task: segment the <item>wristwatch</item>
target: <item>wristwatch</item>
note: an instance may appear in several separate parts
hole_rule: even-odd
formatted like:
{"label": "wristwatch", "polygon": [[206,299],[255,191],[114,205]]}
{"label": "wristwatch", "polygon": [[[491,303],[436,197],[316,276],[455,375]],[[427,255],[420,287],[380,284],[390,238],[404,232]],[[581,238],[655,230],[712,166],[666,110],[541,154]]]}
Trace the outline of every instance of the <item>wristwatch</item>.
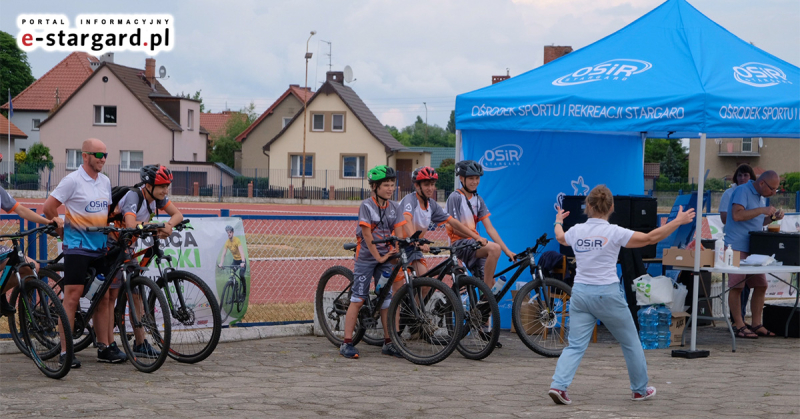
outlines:
{"label": "wristwatch", "polygon": [[558,222],[554,222],[554,226],[557,225],[561,225],[563,228],[563,223],[561,222],[556,221]]}

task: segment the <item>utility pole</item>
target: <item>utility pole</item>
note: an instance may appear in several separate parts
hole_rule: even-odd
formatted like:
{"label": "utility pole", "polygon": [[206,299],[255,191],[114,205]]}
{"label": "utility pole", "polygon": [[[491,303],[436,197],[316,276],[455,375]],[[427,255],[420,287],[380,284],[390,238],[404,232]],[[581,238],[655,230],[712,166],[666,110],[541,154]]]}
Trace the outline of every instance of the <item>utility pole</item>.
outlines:
{"label": "utility pole", "polygon": [[[303,101],[304,103],[304,112],[303,139],[303,150],[301,166],[302,176],[302,188],[303,198],[305,198],[305,183],[306,173],[305,169],[306,159],[306,143],[307,121],[307,101],[304,97]],[[308,72],[308,60],[312,57],[312,53],[308,51],[308,45],[311,38],[317,33],[312,30],[309,37],[307,41],[307,46],[305,56],[305,78],[304,89],[308,90],[307,84]]]}

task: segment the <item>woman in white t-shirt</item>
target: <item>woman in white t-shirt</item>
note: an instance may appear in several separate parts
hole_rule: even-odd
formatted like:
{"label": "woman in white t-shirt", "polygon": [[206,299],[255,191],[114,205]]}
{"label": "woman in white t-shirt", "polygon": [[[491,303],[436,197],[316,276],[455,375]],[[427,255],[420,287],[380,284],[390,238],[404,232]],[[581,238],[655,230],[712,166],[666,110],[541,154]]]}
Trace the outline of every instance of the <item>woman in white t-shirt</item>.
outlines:
{"label": "woman in white t-shirt", "polygon": [[559,358],[549,393],[556,404],[572,404],[566,391],[572,380],[588,344],[596,321],[600,320],[620,343],[627,366],[630,380],[633,401],[646,400],[656,394],[656,389],[648,385],[647,366],[642,346],[625,298],[620,288],[616,268],[620,247],[637,248],[657,243],[666,238],[681,225],[691,222],[695,215],[694,210],[683,211],[681,207],[675,219],[647,234],[630,230],[609,223],[608,219],[614,210],[612,192],[604,185],[597,185],[586,198],[586,213],[590,219],[585,223],[576,225],[564,234],[563,221],[569,214],[559,207],[554,228],[557,241],[563,245],[573,247],[577,265],[570,305],[570,322],[569,343]]}

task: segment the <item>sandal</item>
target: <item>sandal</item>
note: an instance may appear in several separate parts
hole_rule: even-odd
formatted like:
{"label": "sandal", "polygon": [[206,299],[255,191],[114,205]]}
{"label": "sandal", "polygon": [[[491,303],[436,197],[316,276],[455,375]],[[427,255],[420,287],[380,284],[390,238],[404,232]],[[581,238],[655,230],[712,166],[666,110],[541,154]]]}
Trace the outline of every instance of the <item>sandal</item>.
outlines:
{"label": "sandal", "polygon": [[[763,324],[758,324],[760,325],[751,326],[750,325],[749,330],[756,334],[757,336],[762,337],[776,337],[777,335],[764,327]],[[761,328],[767,332],[759,332]]]}
{"label": "sandal", "polygon": [[736,328],[735,335],[737,338],[754,339],[758,339],[758,335],[749,329],[745,326],[742,327],[737,329]]}

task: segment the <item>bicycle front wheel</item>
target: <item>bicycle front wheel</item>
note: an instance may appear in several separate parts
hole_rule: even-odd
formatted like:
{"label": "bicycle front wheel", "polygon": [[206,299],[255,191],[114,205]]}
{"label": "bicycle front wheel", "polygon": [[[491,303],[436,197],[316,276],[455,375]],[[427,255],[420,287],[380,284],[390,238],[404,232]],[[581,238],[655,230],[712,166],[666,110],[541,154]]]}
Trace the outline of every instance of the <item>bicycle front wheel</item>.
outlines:
{"label": "bicycle front wheel", "polygon": [[465,358],[476,360],[483,359],[490,355],[495,347],[500,335],[500,317],[498,304],[490,289],[482,280],[472,277],[460,276],[458,280],[458,292],[464,312],[465,327],[464,331],[465,335],[458,344],[457,349]]}
{"label": "bicycle front wheel", "polygon": [[223,290],[221,294],[219,305],[221,310],[221,320],[226,321],[230,316],[234,309],[234,303],[235,295],[234,284],[229,281],[224,285]]}
{"label": "bicycle front wheel", "polygon": [[170,350],[171,330],[172,320],[165,296],[153,281],[143,276],[135,275],[129,280],[132,297],[129,301],[124,283],[119,295],[115,312],[116,323],[119,328],[122,345],[132,364],[140,371],[150,373],[159,369],[163,364]]}
{"label": "bicycle front wheel", "polygon": [[[24,286],[26,291],[18,298],[18,308],[20,328],[25,345],[28,349],[31,357],[39,370],[48,377],[58,379],[64,377],[70,370],[73,354],[73,343],[71,337],[67,315],[57,296],[48,285],[34,277],[28,277]],[[62,363],[59,355],[64,344],[66,352]],[[66,330],[62,327],[67,324]]]}
{"label": "bicycle front wheel", "polygon": [[[335,266],[326,270],[321,277],[317,287],[315,299],[315,313],[317,322],[327,339],[338,348],[344,342],[345,322],[346,316],[350,303],[350,298],[352,293],[353,275],[351,270],[342,266]],[[353,335],[353,343],[357,344],[356,337],[360,340],[363,335],[360,331],[360,321],[357,322]]]}
{"label": "bicycle front wheel", "polygon": [[518,291],[513,301],[512,318],[517,334],[525,345],[538,354],[548,357],[558,357],[568,344],[569,326],[569,302],[571,294],[571,287],[562,281],[545,277],[544,281],[540,280],[531,281]]}
{"label": "bicycle front wheel", "polygon": [[[168,302],[172,307],[172,335],[168,353],[169,357],[183,363],[194,363],[202,361],[212,353],[219,342],[222,322],[219,305],[211,290],[205,282],[194,274],[184,271],[170,271],[165,278],[159,279],[158,284],[169,297]],[[150,294],[148,308],[153,309],[156,305],[156,294]],[[182,304],[178,296],[178,288],[186,303]],[[153,318],[157,313],[149,313]]]}
{"label": "bicycle front wheel", "polygon": [[[82,351],[95,342],[95,336],[92,325],[88,323],[92,320],[86,318],[85,313],[79,306],[74,317],[74,326],[72,332],[75,353]],[[47,279],[51,287],[63,302],[64,293],[62,288],[63,280],[64,264],[49,264],[46,268],[42,268],[38,270],[38,275],[41,280]]]}
{"label": "bicycle front wheel", "polygon": [[448,357],[456,348],[462,335],[464,317],[460,302],[454,291],[435,278],[413,278],[410,285],[407,284],[400,288],[393,298],[388,313],[389,333],[396,348],[405,358],[416,364],[429,365],[437,363]]}

